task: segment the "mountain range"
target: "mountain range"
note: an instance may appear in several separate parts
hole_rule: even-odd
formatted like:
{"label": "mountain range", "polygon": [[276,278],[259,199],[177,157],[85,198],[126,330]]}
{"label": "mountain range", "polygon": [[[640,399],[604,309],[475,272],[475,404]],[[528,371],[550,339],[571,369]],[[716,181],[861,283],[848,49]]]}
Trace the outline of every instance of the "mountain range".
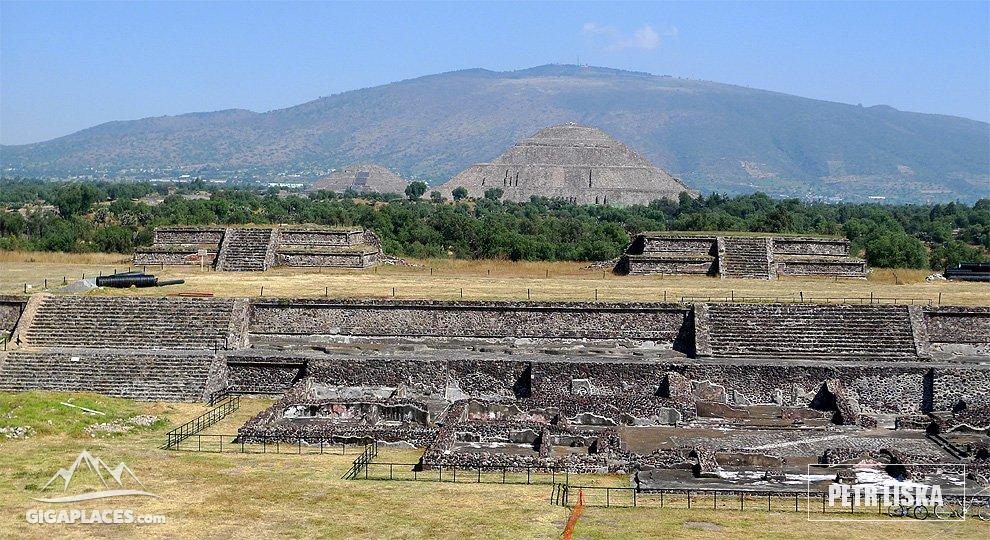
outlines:
{"label": "mountain range", "polygon": [[900,111],[886,105],[868,107],[817,100],[733,85],[588,66],[550,65],[508,72],[471,69],[426,76],[328,96],[293,107],[261,113],[238,109],[110,122],[44,142],[0,147],[3,176],[133,176],[136,171],[163,170],[207,177],[238,175],[238,170],[273,179],[287,174],[307,180],[356,162],[377,162],[409,178],[440,184],[472,164],[493,159],[517,141],[551,125],[573,122],[600,128],[697,190],[736,193],[763,191],[775,196],[854,200],[921,201],[968,200],[990,196],[990,124],[958,117]]}

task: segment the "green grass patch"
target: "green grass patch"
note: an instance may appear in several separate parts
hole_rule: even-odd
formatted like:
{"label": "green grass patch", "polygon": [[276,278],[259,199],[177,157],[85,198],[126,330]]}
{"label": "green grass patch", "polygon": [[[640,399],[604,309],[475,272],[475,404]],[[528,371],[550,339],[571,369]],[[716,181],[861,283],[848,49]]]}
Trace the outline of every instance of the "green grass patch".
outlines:
{"label": "green grass patch", "polygon": [[[111,437],[127,432],[133,432],[161,427],[169,421],[162,415],[148,415],[145,406],[133,401],[94,394],[39,391],[17,393],[0,393],[0,427],[11,428],[28,427],[28,437],[43,435],[62,434],[74,437],[90,436]],[[99,429],[98,424],[113,424],[113,428]],[[149,422],[141,416],[157,416],[156,421]],[[88,412],[82,408],[98,411],[102,414]]]}

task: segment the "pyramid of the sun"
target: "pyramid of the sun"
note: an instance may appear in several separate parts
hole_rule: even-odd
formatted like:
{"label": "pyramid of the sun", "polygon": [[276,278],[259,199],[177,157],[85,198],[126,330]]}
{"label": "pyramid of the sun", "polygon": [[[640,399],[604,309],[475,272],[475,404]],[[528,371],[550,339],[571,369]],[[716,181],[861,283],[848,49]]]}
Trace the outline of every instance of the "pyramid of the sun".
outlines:
{"label": "pyramid of the sun", "polygon": [[309,189],[310,191],[329,190],[341,193],[349,189],[361,193],[367,192],[390,193],[403,194],[406,187],[407,182],[387,168],[376,164],[355,164],[334,172],[328,176],[320,179],[313,183]]}
{"label": "pyramid of the sun", "polygon": [[579,204],[614,204],[618,205],[647,204],[654,200],[664,198],[676,200],[681,192],[694,193],[679,180],[654,165],[636,152],[599,129],[568,123],[547,128],[519,142],[491,162],[474,165],[459,174],[438,189],[447,196],[454,189],[461,186],[467,189],[470,196],[481,197],[487,189],[496,188],[503,189],[503,199],[520,202],[530,201],[531,196],[560,198]]}

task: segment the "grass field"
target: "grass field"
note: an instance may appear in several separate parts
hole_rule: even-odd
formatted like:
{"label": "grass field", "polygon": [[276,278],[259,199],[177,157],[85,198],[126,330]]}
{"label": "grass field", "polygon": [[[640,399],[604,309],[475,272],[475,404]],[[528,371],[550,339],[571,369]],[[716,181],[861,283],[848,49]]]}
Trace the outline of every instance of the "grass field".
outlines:
{"label": "grass field", "polygon": [[[202,404],[139,403],[93,395],[34,392],[22,394],[0,393],[0,426],[31,426],[33,435],[25,439],[0,439],[0,536],[7,538],[105,538],[114,537],[183,538],[256,537],[399,538],[557,538],[564,526],[569,510],[549,504],[550,486],[506,486],[486,484],[341,480],[354,455],[212,454],[159,450],[164,432],[206,410]],[[577,524],[574,538],[829,538],[844,539],[877,536],[896,538],[986,538],[990,524],[969,520],[964,523],[900,520],[879,523],[809,522],[806,514],[779,510],[633,509],[589,507]],[[67,467],[83,448],[111,464],[125,462],[155,498],[133,497],[61,505],[31,501],[32,497],[51,496],[39,490],[60,467]],[[164,525],[29,525],[24,518],[29,508],[57,509],[62,506],[85,508],[132,508],[135,513],[165,515]],[[122,433],[92,437],[85,429],[90,425],[136,415],[155,415],[161,422]],[[215,428],[227,432],[271,401],[244,399],[242,409]],[[381,459],[407,460],[415,457],[416,450],[384,450]],[[82,404],[107,416],[92,415],[60,403]],[[601,477],[603,482],[623,483],[622,477]]]}
{"label": "grass field", "polygon": [[[453,260],[418,260],[415,267],[387,266],[362,270],[333,270],[278,268],[262,273],[223,273],[191,267],[147,268],[149,272],[166,279],[185,279],[185,284],[162,288],[103,290],[91,294],[129,295],[134,294],[157,295],[185,292],[206,292],[221,296],[255,297],[263,295],[289,297],[393,297],[408,299],[594,300],[609,301],[674,301],[685,298],[765,296],[792,299],[804,298],[870,298],[896,299],[904,303],[942,300],[943,304],[990,305],[990,288],[983,284],[924,280],[930,270],[875,269],[867,280],[787,279],[772,281],[679,276],[616,276],[600,269],[587,269],[584,263],[555,262],[551,263]],[[46,281],[50,289],[58,288],[63,282],[129,268],[127,259],[98,254],[69,256],[63,261],[53,254],[7,253],[0,260],[0,293],[22,293],[26,282],[31,293],[43,289]]]}

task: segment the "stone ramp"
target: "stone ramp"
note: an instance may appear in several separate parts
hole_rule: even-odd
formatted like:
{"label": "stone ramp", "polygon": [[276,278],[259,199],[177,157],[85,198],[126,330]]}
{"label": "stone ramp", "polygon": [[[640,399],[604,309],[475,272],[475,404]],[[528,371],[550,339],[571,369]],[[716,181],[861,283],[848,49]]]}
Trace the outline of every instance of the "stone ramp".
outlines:
{"label": "stone ramp", "polygon": [[230,332],[234,301],[225,299],[186,298],[49,296],[43,299],[26,332],[26,345],[30,347],[167,349],[192,349],[211,350],[218,346],[223,347]]}
{"label": "stone ramp", "polygon": [[710,304],[708,308],[709,334],[712,357],[789,358],[823,357],[828,358],[918,358],[908,306],[777,304]]}
{"label": "stone ramp", "polygon": [[772,279],[770,262],[771,258],[771,245],[768,238],[723,237],[719,239],[719,273],[722,278],[739,278]]}
{"label": "stone ramp", "polygon": [[224,238],[218,258],[218,270],[227,271],[265,271],[271,266],[274,258],[274,237],[277,229],[269,228],[228,228],[225,233]]}
{"label": "stone ramp", "polygon": [[212,355],[182,353],[154,353],[125,351],[81,350],[45,350],[41,351],[14,351],[0,354],[7,357],[0,362],[0,391],[24,391],[38,389],[75,392],[92,392],[117,397],[153,401],[199,401],[203,399],[204,390],[213,359]]}

